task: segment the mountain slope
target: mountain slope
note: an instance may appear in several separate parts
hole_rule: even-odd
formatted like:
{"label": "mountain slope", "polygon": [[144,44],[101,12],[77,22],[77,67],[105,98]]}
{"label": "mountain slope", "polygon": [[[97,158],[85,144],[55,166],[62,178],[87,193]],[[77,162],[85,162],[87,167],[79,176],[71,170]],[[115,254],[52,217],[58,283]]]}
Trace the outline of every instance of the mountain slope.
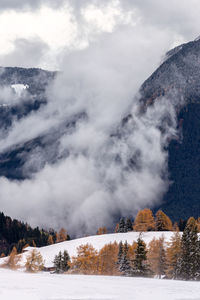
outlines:
{"label": "mountain slope", "polygon": [[170,51],[168,59],[145,81],[140,90],[141,96],[141,102],[144,107],[151,105],[156,101],[158,101],[164,97],[166,101],[171,101],[175,106],[177,113],[177,119],[178,129],[181,133],[182,138],[178,140],[172,140],[169,145],[168,149],[169,153],[168,162],[169,178],[171,182],[170,188],[164,197],[161,208],[174,220],[181,218],[187,218],[191,215],[198,217],[200,214],[200,80],[200,40],[196,40],[180,46],[174,50]]}
{"label": "mountain slope", "polygon": [[[8,67],[0,67],[0,87],[1,91],[0,102],[0,126],[1,132],[6,132],[18,121],[36,111],[43,105],[45,105],[47,101],[46,96],[46,90],[48,86],[56,76],[56,72],[50,72],[35,68],[29,69],[14,67],[16,68]],[[6,176],[7,178],[18,179],[22,179],[27,176],[23,173],[24,160],[31,151],[31,150],[40,149],[41,137],[38,137],[38,139],[31,143],[19,145],[16,144],[14,148],[10,148],[6,149],[0,153],[0,176]],[[18,89],[24,86],[26,89]]]}

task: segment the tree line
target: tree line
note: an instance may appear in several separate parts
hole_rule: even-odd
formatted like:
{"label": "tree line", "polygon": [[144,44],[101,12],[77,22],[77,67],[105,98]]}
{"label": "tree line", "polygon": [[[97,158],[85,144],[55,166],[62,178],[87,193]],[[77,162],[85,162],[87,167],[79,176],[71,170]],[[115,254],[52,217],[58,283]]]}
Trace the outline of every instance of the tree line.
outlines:
{"label": "tree line", "polygon": [[[57,232],[52,229],[48,230],[40,229],[39,227],[33,228],[28,224],[6,216],[2,213],[0,213],[0,256],[2,256],[10,254],[14,246],[16,248],[18,253],[22,252],[24,247],[28,245],[40,247],[64,241],[70,239],[70,237],[66,230],[62,228]],[[134,221],[129,218],[121,218],[119,222],[116,226],[114,232],[120,232],[118,233],[133,231],[168,231],[175,230],[177,226],[181,232],[183,231],[186,225],[187,221],[185,220],[181,220],[177,223],[173,224],[169,217],[165,213],[160,210],[156,213],[155,217],[150,209],[146,208],[139,211]],[[106,234],[108,229],[104,226],[105,227],[101,227],[97,230],[97,234]],[[200,232],[200,218],[198,218],[196,222],[197,222],[198,231]]]}
{"label": "tree line", "polygon": [[[54,273],[58,273],[98,275],[108,275],[140,277],[153,277],[184,280],[200,280],[200,240],[198,237],[198,227],[195,218],[190,217],[181,236],[177,226],[169,242],[166,242],[163,235],[158,239],[154,238],[147,246],[142,237],[142,231],[139,235],[138,239],[131,244],[121,242],[118,244],[117,242],[106,244],[103,248],[98,251],[90,244],[80,245],[77,249],[77,255],[70,258],[67,249],[62,253],[61,250],[55,257],[53,263],[54,267],[52,269]],[[45,270],[44,263],[41,255],[37,249],[33,249],[26,257],[25,268],[27,272],[36,272],[41,270]],[[14,247],[9,257],[6,258],[2,267],[7,267],[13,269],[21,267],[20,263],[21,255],[17,255],[17,249]]]}
{"label": "tree line", "polygon": [[[138,211],[134,221],[131,220],[131,218],[127,217],[126,218],[122,217],[116,225],[114,232],[119,233],[123,233],[131,231],[143,232],[150,231],[173,231],[177,229],[178,227],[179,231],[183,231],[186,225],[187,221],[188,220],[183,220],[181,219],[173,224],[171,220],[162,210],[158,210],[155,215],[155,218],[152,211],[152,210],[148,208],[145,208],[145,209]],[[107,233],[107,228],[105,227],[100,227],[97,231],[98,235]],[[200,232],[200,219],[199,217],[196,221],[197,227],[198,232]]]}
{"label": "tree line", "polygon": [[59,233],[52,229],[49,230],[39,229],[39,227],[33,228],[28,224],[9,217],[4,215],[4,213],[0,213],[0,256],[2,256],[10,254],[14,246],[19,254],[21,253],[24,247],[28,245],[40,247],[67,240],[70,238],[65,229],[61,228]]}
{"label": "tree line", "polygon": [[[139,235],[138,240],[131,245],[126,242],[117,244],[116,242],[105,245],[99,252],[90,244],[80,245],[77,249],[77,256],[70,258],[67,252],[65,254],[65,259],[61,252],[55,258],[54,263],[55,273],[62,273],[67,272],[73,274],[106,275],[116,275],[142,277],[153,277],[186,280],[200,280],[200,241],[198,238],[198,232],[196,220],[193,218],[189,218],[184,230],[182,237],[178,229],[173,234],[170,241],[167,244],[163,236],[158,239],[154,238],[147,246],[142,238],[142,233]],[[66,264],[62,264],[64,260]]]}

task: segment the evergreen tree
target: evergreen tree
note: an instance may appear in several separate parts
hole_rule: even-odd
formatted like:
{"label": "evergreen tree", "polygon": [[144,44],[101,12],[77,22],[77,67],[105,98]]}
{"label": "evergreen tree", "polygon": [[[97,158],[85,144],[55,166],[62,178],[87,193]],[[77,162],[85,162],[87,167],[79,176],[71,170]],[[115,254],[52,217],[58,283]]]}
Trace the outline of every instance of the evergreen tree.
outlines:
{"label": "evergreen tree", "polygon": [[63,272],[67,272],[69,270],[70,266],[70,257],[67,251],[65,250],[64,250],[61,261],[61,265],[62,269]]}
{"label": "evergreen tree", "polygon": [[196,221],[192,216],[188,221],[183,233],[181,241],[181,249],[180,258],[178,261],[177,273],[177,277],[178,279],[189,280],[193,280],[197,278],[198,278],[199,274],[200,265],[199,258],[199,246]]}
{"label": "evergreen tree", "polygon": [[127,217],[125,223],[125,232],[133,231],[133,226],[130,218]]}
{"label": "evergreen tree", "polygon": [[126,232],[125,227],[125,221],[123,217],[120,219],[118,230],[119,233],[123,233]]}
{"label": "evergreen tree", "polygon": [[127,257],[128,250],[128,246],[127,241],[126,241],[123,247],[123,254],[120,262],[119,269],[120,273],[124,276],[130,276],[131,274],[131,268],[129,259]]}
{"label": "evergreen tree", "polygon": [[162,236],[159,240],[159,253],[158,270],[158,275],[160,279],[161,277],[161,276],[166,274],[167,265],[166,264],[166,253],[164,245],[164,239]]}
{"label": "evergreen tree", "polygon": [[118,255],[117,264],[120,266],[123,255],[123,245],[122,241],[120,241],[118,249]]}
{"label": "evergreen tree", "polygon": [[57,274],[63,273],[63,257],[61,251],[58,253],[59,254],[55,256],[53,263],[54,263],[55,273],[59,273]]}
{"label": "evergreen tree", "polygon": [[146,245],[142,239],[141,240],[141,235],[140,235],[137,241],[136,255],[134,260],[133,263],[132,275],[135,276],[140,276],[144,277],[150,275],[151,272],[150,271],[149,267],[147,263],[147,254]]}

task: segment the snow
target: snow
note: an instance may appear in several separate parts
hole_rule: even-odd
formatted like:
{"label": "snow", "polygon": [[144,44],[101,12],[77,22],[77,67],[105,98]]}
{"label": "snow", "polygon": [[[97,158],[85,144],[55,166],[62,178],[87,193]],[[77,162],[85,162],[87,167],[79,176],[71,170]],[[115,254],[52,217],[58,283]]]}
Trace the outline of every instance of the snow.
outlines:
{"label": "snow", "polygon": [[[0,299],[7,300],[15,299],[16,300],[23,300],[27,299],[32,300],[98,300],[139,300],[161,300],[200,300],[200,282],[190,282],[170,280],[166,280],[139,278],[131,278],[108,276],[97,276],[71,275],[67,274],[61,275],[44,272],[33,274],[26,273],[22,270],[16,271],[0,268]],[[131,244],[138,239],[139,232],[130,232],[128,233],[122,233],[91,236],[64,242],[36,249],[40,252],[45,260],[45,266],[51,266],[55,255],[60,251],[67,250],[71,256],[76,255],[76,248],[82,244],[90,243],[98,250],[102,248],[105,244],[112,242],[126,241]],[[147,245],[154,237],[158,238],[164,235],[166,243],[170,240],[173,232],[146,232],[141,235]],[[26,252],[22,254],[22,262],[24,262],[27,255],[33,248],[28,247]]]}
{"label": "snow", "polygon": [[10,86],[14,89],[14,90],[18,97],[20,97],[23,91],[27,89],[28,88],[30,87],[28,85],[20,84],[14,84]]}
{"label": "snow", "polygon": [[17,271],[12,271],[4,269],[0,269],[0,299],[5,300],[9,300],[13,299],[18,300],[78,300],[89,300],[147,300],[200,300],[200,282],[189,282],[181,281],[138,278],[132,278],[105,276],[64,275],[60,275],[45,273],[30,274]]}
{"label": "snow", "polygon": [[193,40],[195,41],[199,41],[200,39],[200,34],[198,37]]}
{"label": "snow", "polygon": [[[67,250],[70,256],[76,256],[77,250],[76,252],[78,246],[89,243],[97,250],[99,250],[106,244],[112,243],[116,241],[118,244],[121,240],[123,242],[127,241],[130,244],[137,240],[140,233],[136,232],[130,232],[126,233],[119,233],[100,235],[92,236],[71,240],[44,247],[38,248],[37,249],[41,254],[45,262],[45,267],[49,267],[53,266],[53,261],[55,256],[61,251]],[[166,242],[169,242],[173,232],[146,232],[142,233],[143,240],[148,244],[154,237],[158,239],[160,236],[164,235]],[[22,261],[25,262],[26,258],[28,251],[23,254]],[[28,247],[27,250],[31,250],[34,248]]]}

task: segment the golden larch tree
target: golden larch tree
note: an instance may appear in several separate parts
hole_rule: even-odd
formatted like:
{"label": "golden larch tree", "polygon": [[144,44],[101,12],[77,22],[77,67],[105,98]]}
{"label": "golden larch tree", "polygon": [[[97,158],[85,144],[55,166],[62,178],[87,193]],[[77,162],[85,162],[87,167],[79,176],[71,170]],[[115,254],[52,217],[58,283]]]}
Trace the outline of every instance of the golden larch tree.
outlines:
{"label": "golden larch tree", "polygon": [[76,257],[72,257],[72,262],[70,266],[71,267],[71,271],[72,273],[87,274],[97,274],[98,270],[98,253],[94,248],[92,245],[88,244],[84,245],[80,245],[77,249],[77,255]]}
{"label": "golden larch tree", "polygon": [[51,235],[48,236],[47,244],[50,245],[54,244],[53,236]]}
{"label": "golden larch tree", "polygon": [[12,269],[16,269],[19,268],[19,264],[18,264],[21,258],[21,256],[17,254],[17,250],[16,247],[13,247],[13,248],[10,254],[3,265],[1,266]]}
{"label": "golden larch tree", "polygon": [[44,266],[44,262],[42,256],[38,250],[34,249],[27,255],[26,260],[25,267],[27,272],[38,272],[42,270],[43,270]]}
{"label": "golden larch tree", "polygon": [[56,243],[62,242],[67,240],[68,237],[67,232],[64,228],[61,228],[59,232],[57,233],[56,234]]}
{"label": "golden larch tree", "polygon": [[133,261],[135,259],[137,246],[137,242],[134,241],[132,244],[133,245],[128,244],[128,248],[127,257],[129,260],[129,261]]}
{"label": "golden larch tree", "polygon": [[101,275],[117,275],[119,274],[117,265],[118,251],[118,245],[115,241],[115,243],[111,243],[106,245],[99,251],[98,260],[98,273]]}
{"label": "golden larch tree", "polygon": [[146,208],[144,209],[139,211],[135,219],[133,227],[134,231],[151,231],[155,230],[155,222],[152,211],[150,209]]}
{"label": "golden larch tree", "polygon": [[166,254],[164,242],[164,237],[160,237],[162,238],[156,239],[154,238],[149,244],[147,256],[150,267],[154,274],[159,276],[160,277],[163,275],[165,275],[167,266],[166,261]]}
{"label": "golden larch tree", "polygon": [[167,263],[167,274],[169,278],[175,278],[176,276],[176,272],[179,256],[180,258],[181,250],[181,236],[177,229],[177,231],[175,232],[174,232],[169,243],[168,242],[168,247],[166,251]]}
{"label": "golden larch tree", "polygon": [[97,235],[102,235],[107,233],[107,228],[105,227],[99,227],[97,231]]}
{"label": "golden larch tree", "polygon": [[118,233],[119,229],[119,223],[117,223],[115,227],[115,228],[114,232],[117,233]]}
{"label": "golden larch tree", "polygon": [[155,223],[156,227],[156,231],[171,231],[173,230],[173,226],[172,222],[168,216],[161,210],[158,210],[156,214]]}
{"label": "golden larch tree", "polygon": [[197,228],[199,234],[200,232],[200,218],[199,216],[196,222],[197,224]]}
{"label": "golden larch tree", "polygon": [[28,243],[24,245],[22,249],[22,253],[23,252],[27,249],[26,248],[30,246]]}

